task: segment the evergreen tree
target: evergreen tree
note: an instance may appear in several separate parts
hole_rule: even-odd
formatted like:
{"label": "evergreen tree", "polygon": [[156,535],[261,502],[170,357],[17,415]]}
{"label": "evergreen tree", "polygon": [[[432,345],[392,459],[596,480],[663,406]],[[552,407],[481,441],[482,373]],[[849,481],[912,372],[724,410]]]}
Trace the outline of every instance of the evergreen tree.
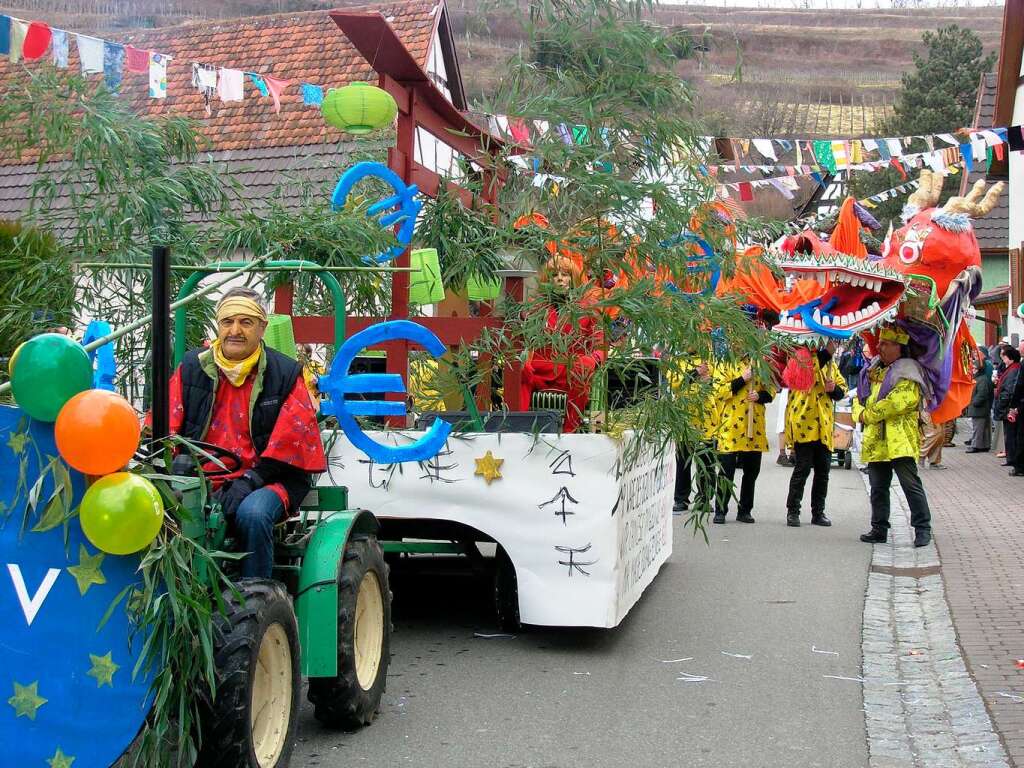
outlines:
{"label": "evergreen tree", "polygon": [[[881,126],[884,136],[902,136],[953,132],[972,123],[981,75],[990,71],[995,61],[995,53],[984,54],[982,40],[971,30],[951,25],[923,35],[924,52],[913,54],[914,69],[903,74],[901,89],[895,107],[895,114]],[[895,187],[904,181],[894,168],[880,172],[853,174],[850,186],[851,194],[861,198]],[[905,196],[879,204],[873,212],[886,228],[891,221],[897,227]],[[952,173],[946,180],[940,204],[949,198],[959,187],[961,176]],[[927,145],[922,141],[917,139],[907,152],[927,151]]]}

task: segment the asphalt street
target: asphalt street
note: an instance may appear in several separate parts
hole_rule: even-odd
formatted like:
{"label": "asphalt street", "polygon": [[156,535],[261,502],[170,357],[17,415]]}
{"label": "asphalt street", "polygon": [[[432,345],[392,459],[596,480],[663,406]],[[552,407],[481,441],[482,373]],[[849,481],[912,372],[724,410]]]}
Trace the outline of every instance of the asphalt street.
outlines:
{"label": "asphalt street", "polygon": [[768,453],[759,479],[755,526],[736,523],[734,507],[725,526],[708,525],[708,544],[676,519],[673,556],[622,624],[613,630],[528,629],[514,637],[478,638],[473,633],[496,633],[489,600],[490,586],[455,568],[399,574],[395,584],[395,630],[388,686],[380,716],[372,726],[353,733],[328,732],[317,724],[308,705],[301,712],[293,765],[322,767],[411,765],[420,768],[662,768],[684,766],[782,768],[867,766],[862,686],[847,679],[860,675],[861,622],[871,549],[857,540],[868,519],[866,494],[858,472],[832,468],[828,511],[835,524],[827,529],[810,526],[805,500],[804,527],[786,528],[784,500],[791,470],[777,467]]}

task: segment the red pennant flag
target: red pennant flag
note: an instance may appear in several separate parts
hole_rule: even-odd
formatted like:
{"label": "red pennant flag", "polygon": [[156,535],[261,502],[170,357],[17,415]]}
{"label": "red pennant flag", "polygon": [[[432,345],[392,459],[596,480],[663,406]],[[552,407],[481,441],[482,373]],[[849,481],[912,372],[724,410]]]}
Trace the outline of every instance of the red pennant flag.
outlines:
{"label": "red pennant flag", "polygon": [[273,99],[276,113],[280,113],[280,98],[282,91],[292,82],[287,80],[275,78],[268,75],[261,75]]}
{"label": "red pennant flag", "polygon": [[901,177],[904,181],[908,179],[907,174],[902,165],[897,158],[891,158],[890,163],[899,173]]}
{"label": "red pennant flag", "polygon": [[149,61],[150,53],[148,50],[138,49],[131,45],[125,45],[125,69],[130,72],[142,73],[149,71]]}
{"label": "red pennant flag", "polygon": [[993,145],[992,149],[994,149],[995,155],[998,161],[1002,161],[1004,158],[1004,143]]}
{"label": "red pennant flag", "polygon": [[745,181],[739,183],[740,200],[746,202],[752,201],[754,199],[752,186],[750,182]]}
{"label": "red pennant flag", "polygon": [[32,21],[29,25],[27,30],[22,49],[22,55],[25,60],[33,60],[41,58],[46,52],[49,47],[52,36],[51,28],[47,24],[37,21]]}
{"label": "red pennant flag", "polygon": [[521,118],[517,118],[509,120],[509,128],[511,136],[514,142],[526,145],[530,144],[530,134],[529,129],[525,121]]}

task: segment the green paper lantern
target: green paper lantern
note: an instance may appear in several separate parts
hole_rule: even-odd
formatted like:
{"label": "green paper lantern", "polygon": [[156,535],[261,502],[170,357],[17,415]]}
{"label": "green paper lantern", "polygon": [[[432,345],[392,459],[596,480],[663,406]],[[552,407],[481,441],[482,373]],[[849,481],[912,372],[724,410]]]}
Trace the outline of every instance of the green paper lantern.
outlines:
{"label": "green paper lantern", "polygon": [[268,318],[268,322],[264,337],[266,346],[288,356],[293,360],[298,359],[291,315],[271,314]]}
{"label": "green paper lantern", "polygon": [[412,250],[410,254],[410,279],[409,302],[421,305],[437,303],[444,299],[445,293],[441,275],[437,250],[433,248]]}
{"label": "green paper lantern", "polygon": [[357,135],[367,134],[375,130],[389,126],[395,120],[398,110],[396,101],[387,91],[367,83],[356,82],[342,88],[329,90],[322,103],[322,114],[327,124],[346,132]]}
{"label": "green paper lantern", "polygon": [[[1017,310],[1017,314],[1019,318],[1024,318],[1024,302],[1018,306]],[[14,357],[12,357],[10,365],[13,371]]]}
{"label": "green paper lantern", "polygon": [[470,275],[467,281],[467,285],[468,299],[472,301],[490,301],[498,298],[501,291],[501,283],[499,278],[494,278],[490,280],[482,279],[475,275]]}

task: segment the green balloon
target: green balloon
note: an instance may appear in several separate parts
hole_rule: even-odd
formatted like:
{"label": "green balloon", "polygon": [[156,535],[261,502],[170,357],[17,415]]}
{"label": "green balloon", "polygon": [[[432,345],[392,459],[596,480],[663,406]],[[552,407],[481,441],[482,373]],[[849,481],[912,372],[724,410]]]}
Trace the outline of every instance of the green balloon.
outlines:
{"label": "green balloon", "polygon": [[160,531],[164,518],[164,504],[160,493],[148,479],[136,474],[121,472],[104,476],[92,484],[86,492],[80,506],[80,520],[83,531],[91,543],[99,550],[113,555],[125,555],[140,551],[151,543]]}
{"label": "green balloon", "polygon": [[45,422],[54,422],[64,404],[73,396],[92,387],[93,383],[93,367],[83,347],[70,337],[61,334],[49,333],[31,338],[21,346],[11,381],[14,398],[20,408],[33,418]]}

